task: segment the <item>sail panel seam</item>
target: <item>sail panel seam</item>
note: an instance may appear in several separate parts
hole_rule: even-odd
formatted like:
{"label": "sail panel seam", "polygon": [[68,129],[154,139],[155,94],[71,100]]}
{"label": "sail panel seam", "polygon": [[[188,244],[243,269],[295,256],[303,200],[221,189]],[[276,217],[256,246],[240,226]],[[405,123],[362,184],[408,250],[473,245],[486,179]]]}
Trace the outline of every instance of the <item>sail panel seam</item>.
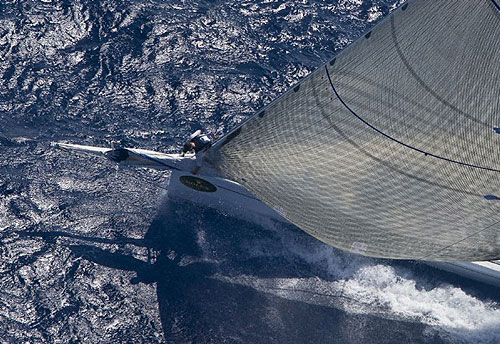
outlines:
{"label": "sail panel seam", "polygon": [[477,123],[487,126],[487,123],[483,122],[479,120],[450,103],[444,99],[435,91],[428,85],[425,82],[418,74],[410,64],[403,52],[397,38],[394,20],[394,16],[391,16],[390,20],[391,28],[391,33],[394,44],[395,49],[403,64],[407,69],[412,76],[427,92],[440,102],[458,113]]}
{"label": "sail panel seam", "polygon": [[349,106],[342,98],[339,94],[334,86],[327,66],[325,66],[326,73],[331,87],[335,95],[346,109],[357,118],[366,125],[378,133],[391,140],[403,146],[428,156],[445,161],[468,167],[495,172],[500,172],[500,170],[498,169],[472,164],[448,158],[428,152],[416,147],[412,146],[389,135],[385,133],[367,121],[359,115],[352,109]]}
{"label": "sail panel seam", "polygon": [[500,4],[496,2],[498,1],[495,0],[491,0],[491,1],[496,8],[496,9],[500,11]]}
{"label": "sail panel seam", "polygon": [[461,239],[441,248],[441,249],[432,252],[424,256],[417,259],[418,260],[424,260],[437,254],[441,253],[445,250],[450,248],[474,236],[492,228],[493,227],[499,224],[500,224],[500,221],[497,221],[492,224],[487,226],[486,227],[475,232]]}

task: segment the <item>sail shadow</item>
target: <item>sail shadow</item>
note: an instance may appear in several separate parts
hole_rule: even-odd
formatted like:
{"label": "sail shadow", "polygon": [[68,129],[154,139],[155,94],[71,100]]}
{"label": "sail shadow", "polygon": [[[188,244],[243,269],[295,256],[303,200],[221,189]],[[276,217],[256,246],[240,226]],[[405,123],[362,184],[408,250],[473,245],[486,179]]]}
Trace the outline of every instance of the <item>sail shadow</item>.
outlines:
{"label": "sail shadow", "polygon": [[[371,338],[377,338],[380,343],[402,342],[409,339],[416,342],[429,327],[400,319],[391,319],[379,314],[361,314],[344,309],[344,303],[356,304],[370,300],[356,300],[358,294],[349,294],[332,287],[339,282],[326,273],[324,268],[313,255],[340,258],[333,265],[339,268],[343,254],[339,253],[293,227],[268,228],[225,216],[215,211],[188,204],[164,200],[142,239],[117,238],[109,239],[70,235],[63,235],[69,239],[65,245],[71,250],[73,256],[113,269],[135,272],[136,276],[129,279],[132,284],[155,284],[160,321],[166,342],[238,342],[253,343],[276,342],[295,343],[337,341],[347,343],[369,343]],[[125,246],[134,245],[146,248],[150,254],[147,260],[136,259]],[[39,236],[52,242],[61,232],[49,232]],[[112,250],[103,244],[114,244]],[[308,253],[319,249],[325,252]]]}
{"label": "sail shadow", "polygon": [[[281,234],[252,224],[225,216],[215,211],[188,204],[164,200],[149,225],[143,239],[137,239],[124,237],[106,238],[75,233],[71,228],[43,231],[36,227],[17,233],[22,237],[38,237],[49,243],[69,248],[72,259],[77,261],[81,259],[109,268],[136,273],[129,281],[134,284],[152,284],[156,286],[158,308],[164,335],[168,342],[221,342],[228,338],[241,338],[245,342],[265,342],[274,336],[282,337],[285,342],[288,337],[282,331],[279,314],[262,316],[268,308],[272,309],[281,304],[282,310],[273,310],[272,313],[284,313],[300,304],[301,311],[307,309],[307,303],[287,300],[247,286],[216,278],[217,275],[230,276],[247,275],[253,278],[280,278],[311,277],[315,274],[302,261],[286,256],[286,243],[281,242]],[[149,253],[147,259],[132,256],[130,245],[146,249]],[[122,228],[116,228],[112,235],[127,232]],[[289,323],[286,327],[295,325]],[[255,332],[254,327],[260,328]]]}
{"label": "sail shadow", "polygon": [[[342,290],[329,289],[334,279],[315,260],[297,253],[319,245],[317,241],[294,226],[267,228],[223,215],[213,210],[170,201],[162,206],[145,236],[149,242],[155,242],[161,254],[157,262],[156,284],[159,310],[165,338],[169,342],[228,342],[260,343],[269,342],[297,343],[330,341],[334,338],[340,342],[349,343],[361,343],[377,336],[380,343],[393,343],[396,339],[419,338],[426,326],[407,321],[365,314],[361,317],[344,309],[344,302],[358,302],[342,294]],[[360,317],[365,322],[369,322],[372,326],[360,326]],[[327,248],[329,254],[335,249]],[[400,333],[401,328],[409,329]],[[379,334],[383,327],[384,335]]]}

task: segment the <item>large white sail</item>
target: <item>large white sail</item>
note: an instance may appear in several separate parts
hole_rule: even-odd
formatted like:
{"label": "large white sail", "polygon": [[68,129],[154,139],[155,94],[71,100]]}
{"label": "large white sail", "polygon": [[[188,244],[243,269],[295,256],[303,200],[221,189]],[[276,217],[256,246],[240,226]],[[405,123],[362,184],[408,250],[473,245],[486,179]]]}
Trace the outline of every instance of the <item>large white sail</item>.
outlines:
{"label": "large white sail", "polygon": [[215,144],[207,159],[224,176],[239,182],[290,221],[317,238],[334,246],[372,256],[448,261],[495,259],[500,257],[500,135],[492,129],[500,124],[500,7],[495,0],[410,0],[372,30],[236,130]]}

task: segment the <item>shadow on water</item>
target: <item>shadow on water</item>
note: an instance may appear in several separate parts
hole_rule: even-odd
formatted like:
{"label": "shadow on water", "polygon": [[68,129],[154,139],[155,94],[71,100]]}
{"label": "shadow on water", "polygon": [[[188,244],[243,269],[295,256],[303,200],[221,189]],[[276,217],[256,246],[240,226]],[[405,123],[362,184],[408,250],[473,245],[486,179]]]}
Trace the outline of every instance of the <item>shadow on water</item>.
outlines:
{"label": "shadow on water", "polygon": [[[88,237],[60,232],[43,232],[25,234],[40,236],[49,241],[57,237],[68,237],[82,241],[111,244],[130,244],[147,248],[151,254],[147,262],[124,254],[111,252],[90,244],[72,245],[68,246],[74,255],[111,268],[136,272],[137,276],[131,279],[132,283],[156,284],[158,304],[164,335],[167,342],[180,343],[186,342],[203,343],[215,342],[274,343],[334,342],[349,343],[371,343],[375,337],[378,343],[395,343],[412,342],[441,343],[442,339],[436,334],[429,334],[427,325],[364,314],[349,313],[329,302],[308,302],[307,299],[330,298],[341,298],[341,295],[331,295],[328,290],[322,291],[317,288],[300,287],[301,298],[282,297],[280,292],[270,292],[270,289],[294,289],[293,285],[283,286],[278,284],[263,290],[244,283],[232,283],[231,278],[243,277],[252,281],[288,279],[328,279],[297,255],[288,254],[281,233],[219,214],[213,210],[201,208],[191,205],[164,201],[143,239],[109,239]],[[312,240],[306,235],[298,234],[298,238],[305,241]]]}

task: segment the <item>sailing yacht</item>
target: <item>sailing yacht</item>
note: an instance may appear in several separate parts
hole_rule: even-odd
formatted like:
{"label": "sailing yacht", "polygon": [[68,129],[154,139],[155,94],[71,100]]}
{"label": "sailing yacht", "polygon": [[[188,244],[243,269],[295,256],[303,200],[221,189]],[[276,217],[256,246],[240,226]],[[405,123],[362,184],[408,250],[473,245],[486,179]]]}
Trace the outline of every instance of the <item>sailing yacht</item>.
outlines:
{"label": "sailing yacht", "polygon": [[325,243],[344,250],[374,257],[421,260],[437,267],[492,284],[500,286],[500,172],[500,136],[497,129],[500,122],[500,4],[495,0],[409,0],[376,26],[288,91],[213,144],[206,154],[199,175],[193,175],[194,157],[129,148],[102,148],[63,143],[53,143],[60,148],[119,158],[120,164],[172,170],[168,192],[170,198],[202,204],[239,217],[265,216],[278,221],[290,222]]}

